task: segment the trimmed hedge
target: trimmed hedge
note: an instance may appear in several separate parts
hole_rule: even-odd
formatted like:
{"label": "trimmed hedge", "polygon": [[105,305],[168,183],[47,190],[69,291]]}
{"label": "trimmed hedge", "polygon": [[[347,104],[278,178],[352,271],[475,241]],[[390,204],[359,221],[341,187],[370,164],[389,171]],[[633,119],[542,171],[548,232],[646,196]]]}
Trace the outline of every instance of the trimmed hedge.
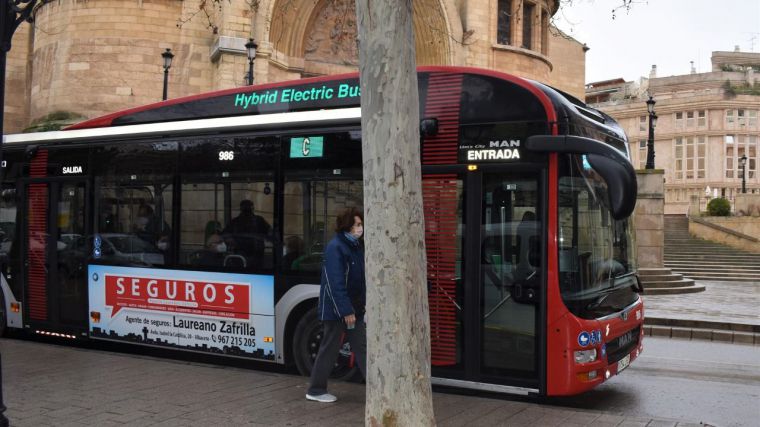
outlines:
{"label": "trimmed hedge", "polygon": [[709,216],[730,216],[730,203],[727,199],[723,198],[714,198],[709,201],[707,205],[707,212]]}

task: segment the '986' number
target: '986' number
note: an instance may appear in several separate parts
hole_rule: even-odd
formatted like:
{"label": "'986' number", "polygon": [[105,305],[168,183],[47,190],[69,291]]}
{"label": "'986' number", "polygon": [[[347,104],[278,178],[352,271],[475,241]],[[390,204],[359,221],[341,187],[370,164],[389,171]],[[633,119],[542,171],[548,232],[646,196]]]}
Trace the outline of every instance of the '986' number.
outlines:
{"label": "'986' number", "polygon": [[222,161],[229,161],[234,160],[234,152],[232,151],[220,151],[219,154],[219,160]]}

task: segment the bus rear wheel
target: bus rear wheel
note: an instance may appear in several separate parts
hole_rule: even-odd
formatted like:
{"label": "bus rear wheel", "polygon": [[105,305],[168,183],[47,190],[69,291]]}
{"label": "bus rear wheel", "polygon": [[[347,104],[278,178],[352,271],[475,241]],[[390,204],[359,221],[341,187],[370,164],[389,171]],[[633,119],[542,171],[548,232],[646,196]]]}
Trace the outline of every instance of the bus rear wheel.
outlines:
{"label": "bus rear wheel", "polygon": [[[323,331],[322,324],[318,318],[316,308],[312,308],[305,313],[296,326],[293,336],[293,358],[299,373],[309,377],[320,346]],[[353,362],[353,355],[350,348],[350,344],[344,341],[341,345],[333,370],[331,374],[331,378],[341,380],[350,380],[358,374],[358,368]]]}

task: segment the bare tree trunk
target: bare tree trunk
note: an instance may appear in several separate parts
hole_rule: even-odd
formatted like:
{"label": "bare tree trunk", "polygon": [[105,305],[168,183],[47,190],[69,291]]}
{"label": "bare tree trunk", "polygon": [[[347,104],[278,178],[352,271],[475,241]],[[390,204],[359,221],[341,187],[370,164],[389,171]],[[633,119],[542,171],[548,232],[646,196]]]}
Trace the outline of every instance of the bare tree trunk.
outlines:
{"label": "bare tree trunk", "polygon": [[360,68],[366,247],[368,372],[365,419],[366,425],[398,425],[423,426],[435,424],[430,379],[430,341],[426,278],[426,266],[419,144],[419,105],[412,20],[412,0],[356,0],[360,48]]}

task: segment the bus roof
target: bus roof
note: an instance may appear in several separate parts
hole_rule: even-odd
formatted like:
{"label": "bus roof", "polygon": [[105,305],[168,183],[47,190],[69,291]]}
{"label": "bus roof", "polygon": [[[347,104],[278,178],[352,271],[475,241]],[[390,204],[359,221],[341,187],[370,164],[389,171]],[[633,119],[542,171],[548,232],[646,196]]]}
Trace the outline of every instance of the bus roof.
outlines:
{"label": "bus roof", "polygon": [[[219,117],[244,116],[302,111],[360,107],[359,72],[345,74],[332,75],[227,89],[168,100],[124,110],[88,120],[69,126],[64,130],[71,130],[185,120]],[[469,67],[428,66],[418,68],[419,77],[423,78],[435,73],[488,76],[510,82],[530,92],[544,108],[543,120],[555,121],[552,104],[549,99],[535,83],[509,74]]]}
{"label": "bus roof", "polygon": [[[358,73],[349,73],[226,89],[149,104],[101,116],[70,126],[62,131],[9,135],[3,137],[5,142],[21,144],[55,142],[95,141],[103,138],[146,137],[157,135],[207,134],[236,131],[246,131],[290,127],[358,125],[360,121],[360,85]],[[418,67],[420,119],[434,118],[439,120],[447,138],[452,136],[451,131],[460,126],[513,122],[542,124],[540,133],[579,135],[595,138],[614,146],[622,152],[628,153],[625,134],[612,118],[565,93],[540,83],[497,71],[466,67],[440,66]]]}

